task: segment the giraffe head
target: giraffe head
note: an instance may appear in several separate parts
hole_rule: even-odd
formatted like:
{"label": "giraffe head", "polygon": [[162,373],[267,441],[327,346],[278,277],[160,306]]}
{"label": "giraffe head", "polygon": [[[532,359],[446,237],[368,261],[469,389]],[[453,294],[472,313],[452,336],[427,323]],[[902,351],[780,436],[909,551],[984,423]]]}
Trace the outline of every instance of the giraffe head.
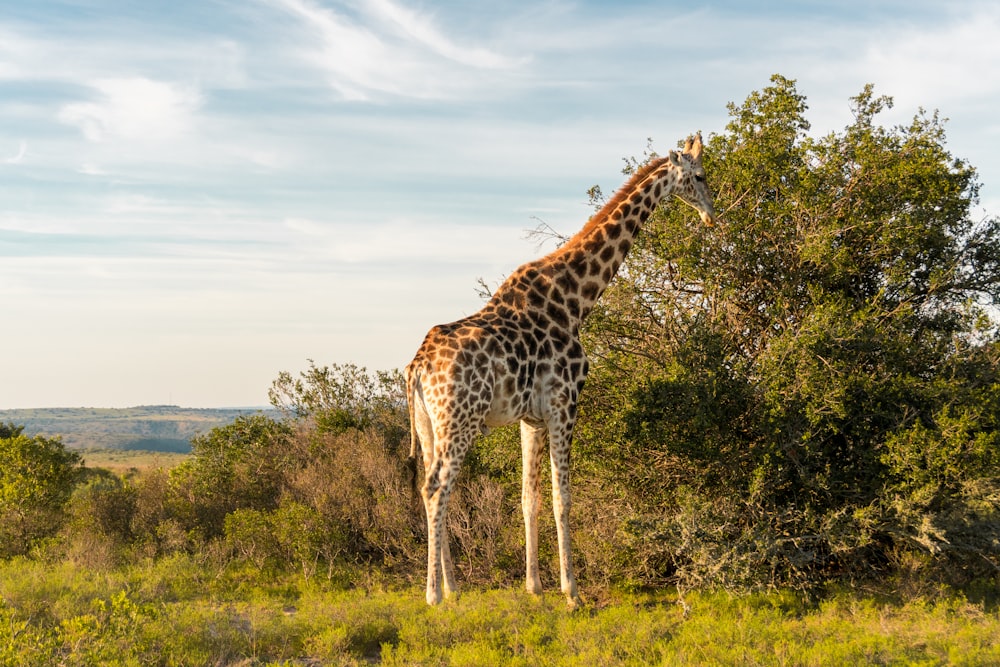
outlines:
{"label": "giraffe head", "polygon": [[670,151],[669,158],[672,164],[680,170],[680,177],[673,193],[683,201],[697,210],[704,224],[711,226],[715,221],[715,214],[711,195],[706,182],[705,171],[702,164],[702,156],[703,146],[700,132],[692,137],[687,137],[683,151],[679,154],[675,151]]}

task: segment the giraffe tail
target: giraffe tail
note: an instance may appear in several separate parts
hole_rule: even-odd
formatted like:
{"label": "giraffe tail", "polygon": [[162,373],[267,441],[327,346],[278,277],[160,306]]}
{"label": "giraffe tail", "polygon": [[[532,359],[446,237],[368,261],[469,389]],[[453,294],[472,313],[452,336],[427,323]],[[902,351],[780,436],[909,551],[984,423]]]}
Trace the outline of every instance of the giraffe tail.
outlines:
{"label": "giraffe tail", "polygon": [[420,444],[416,427],[415,414],[417,371],[413,363],[406,367],[407,402],[410,431],[410,450],[406,465],[407,473],[414,503],[418,497],[417,481],[417,450]]}

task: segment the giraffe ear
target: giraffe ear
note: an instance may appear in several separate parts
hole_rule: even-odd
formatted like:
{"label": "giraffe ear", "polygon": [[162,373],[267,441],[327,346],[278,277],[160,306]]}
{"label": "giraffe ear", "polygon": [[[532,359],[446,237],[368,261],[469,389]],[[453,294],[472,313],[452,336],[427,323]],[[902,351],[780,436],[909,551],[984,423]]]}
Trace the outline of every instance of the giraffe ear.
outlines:
{"label": "giraffe ear", "polygon": [[668,154],[669,159],[673,165],[678,166],[680,165],[678,153],[674,150],[670,150]]}
{"label": "giraffe ear", "polygon": [[693,136],[689,136],[686,141],[685,144],[684,152],[690,155],[695,162],[699,162],[702,156],[703,148],[701,133],[699,132]]}

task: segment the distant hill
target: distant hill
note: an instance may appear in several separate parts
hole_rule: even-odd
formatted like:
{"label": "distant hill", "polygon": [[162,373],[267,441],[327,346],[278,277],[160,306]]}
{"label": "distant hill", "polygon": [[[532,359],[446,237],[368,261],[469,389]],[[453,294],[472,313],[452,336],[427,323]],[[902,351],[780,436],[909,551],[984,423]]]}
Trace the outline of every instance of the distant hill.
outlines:
{"label": "distant hill", "polygon": [[61,436],[62,441],[67,447],[75,449],[114,449],[188,453],[191,448],[191,438],[232,422],[239,416],[253,414],[271,409],[197,409],[174,406],[138,406],[124,409],[81,408],[59,408],[0,410],[0,422],[24,426],[26,435]]}

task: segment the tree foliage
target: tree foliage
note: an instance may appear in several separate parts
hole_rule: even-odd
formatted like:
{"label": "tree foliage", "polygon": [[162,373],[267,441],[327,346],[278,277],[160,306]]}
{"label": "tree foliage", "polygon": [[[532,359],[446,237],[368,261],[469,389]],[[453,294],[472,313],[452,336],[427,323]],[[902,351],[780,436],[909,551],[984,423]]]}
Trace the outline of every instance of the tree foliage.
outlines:
{"label": "tree foliage", "polygon": [[226,515],[239,509],[270,510],[276,507],[288,468],[295,464],[290,459],[289,444],[292,433],[290,426],[261,414],[239,417],[230,425],[219,427],[192,440],[192,458],[171,471],[171,484],[175,498],[175,511],[185,524],[198,531],[204,538],[223,534]]}
{"label": "tree foliage", "polygon": [[397,370],[371,373],[365,368],[349,363],[319,366],[309,359],[309,368],[297,377],[286,371],[281,372],[269,391],[271,404],[289,419],[311,419],[321,431],[338,434],[350,429],[361,430],[373,428],[383,435],[390,446],[395,446],[409,432],[401,410],[405,403],[403,375]]}
{"label": "tree foliage", "polygon": [[24,427],[0,423],[0,558],[28,553],[39,540],[52,535],[59,529],[65,517],[64,508],[71,495],[78,476],[81,459],[79,455],[66,449],[58,438],[49,438],[39,435],[32,437],[23,434]]}
{"label": "tree foliage", "polygon": [[650,222],[621,275],[590,320],[585,334],[597,359],[583,414],[600,418],[580,426],[588,459],[623,484],[623,498],[642,509],[629,526],[643,556],[660,563],[659,574],[722,582],[814,581],[840,573],[870,572],[907,557],[926,563],[959,563],[969,576],[1000,567],[1000,453],[996,420],[1000,349],[991,312],[1000,297],[1000,220],[973,218],[979,187],[973,167],[947,152],[943,120],[923,111],[906,126],[886,128],[875,119],[893,103],[868,86],[851,100],[854,122],[841,132],[811,137],[806,102],[790,80],[775,75],[772,85],[729,107],[731,119],[724,133],[711,137],[704,157],[722,219],[716,228],[695,227],[683,206],[662,211]]}

